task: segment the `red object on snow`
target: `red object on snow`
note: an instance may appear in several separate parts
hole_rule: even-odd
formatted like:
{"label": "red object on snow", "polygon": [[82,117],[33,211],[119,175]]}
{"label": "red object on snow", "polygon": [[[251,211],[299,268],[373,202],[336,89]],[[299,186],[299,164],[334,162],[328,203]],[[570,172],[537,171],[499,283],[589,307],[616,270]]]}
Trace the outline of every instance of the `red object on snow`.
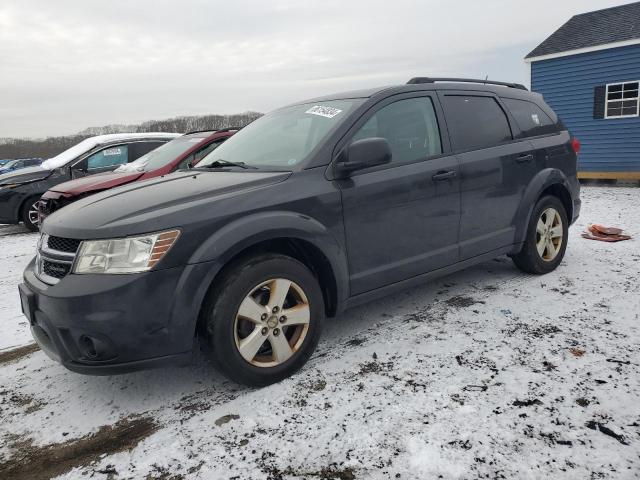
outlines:
{"label": "red object on snow", "polygon": [[583,238],[608,242],[617,242],[631,239],[631,236],[627,235],[623,235],[623,230],[615,227],[606,227],[596,224],[592,224],[587,227],[587,231],[582,234]]}

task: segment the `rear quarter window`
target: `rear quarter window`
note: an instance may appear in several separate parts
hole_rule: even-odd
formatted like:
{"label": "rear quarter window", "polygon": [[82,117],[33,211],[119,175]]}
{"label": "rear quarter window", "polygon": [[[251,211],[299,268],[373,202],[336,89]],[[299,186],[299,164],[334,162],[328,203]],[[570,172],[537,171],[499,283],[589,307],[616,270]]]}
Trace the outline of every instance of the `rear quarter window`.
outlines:
{"label": "rear quarter window", "polygon": [[535,103],[524,100],[506,98],[502,98],[503,101],[515,120],[525,137],[529,137],[552,134],[557,132],[558,128],[550,117]]}
{"label": "rear quarter window", "polygon": [[506,114],[495,98],[488,96],[454,95],[444,95],[444,106],[447,123],[455,150],[473,150],[491,147],[513,139],[511,129]]}

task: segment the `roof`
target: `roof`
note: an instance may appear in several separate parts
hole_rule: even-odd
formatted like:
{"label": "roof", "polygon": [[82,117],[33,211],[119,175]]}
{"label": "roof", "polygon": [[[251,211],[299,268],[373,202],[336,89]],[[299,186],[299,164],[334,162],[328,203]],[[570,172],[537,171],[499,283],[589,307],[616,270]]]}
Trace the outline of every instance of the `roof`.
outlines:
{"label": "roof", "polygon": [[521,85],[509,82],[496,82],[488,80],[477,80],[461,78],[459,79],[438,79],[436,76],[431,82],[425,83],[411,83],[388,86],[330,94],[325,96],[308,99],[288,105],[282,108],[287,108],[292,106],[309,104],[311,103],[360,98],[370,98],[380,94],[387,95],[391,95],[419,91],[429,91],[436,90],[443,91],[447,90],[470,91],[489,91],[502,96],[506,95],[510,97],[521,98],[527,98],[533,95],[539,95],[530,91]]}
{"label": "roof", "polygon": [[529,58],[555,54],[568,51],[600,46],[620,42],[635,40],[640,40],[640,1],[628,4],[581,14],[574,16],[528,54],[525,58]]}

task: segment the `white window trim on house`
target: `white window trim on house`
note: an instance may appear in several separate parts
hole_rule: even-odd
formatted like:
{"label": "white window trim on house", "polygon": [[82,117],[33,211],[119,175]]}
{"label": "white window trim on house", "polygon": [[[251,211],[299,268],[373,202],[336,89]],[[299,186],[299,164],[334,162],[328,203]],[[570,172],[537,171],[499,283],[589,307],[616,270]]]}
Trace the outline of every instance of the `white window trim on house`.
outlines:
{"label": "white window trim on house", "polygon": [[[631,81],[611,83],[606,85],[605,102],[605,119],[617,119],[632,118],[640,116],[640,81],[636,80],[635,81]],[[609,88],[613,86],[624,85],[631,83],[638,83],[638,92],[635,97],[615,99],[609,99]],[[620,102],[623,101],[636,101],[636,114],[618,115],[609,115],[609,103]],[[622,91],[624,93],[624,86]]]}

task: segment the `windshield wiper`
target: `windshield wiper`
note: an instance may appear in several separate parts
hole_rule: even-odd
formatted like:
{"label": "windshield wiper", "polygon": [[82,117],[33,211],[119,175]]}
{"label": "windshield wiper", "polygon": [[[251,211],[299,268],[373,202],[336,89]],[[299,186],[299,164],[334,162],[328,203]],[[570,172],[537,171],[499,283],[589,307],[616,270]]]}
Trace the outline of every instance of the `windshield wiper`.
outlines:
{"label": "windshield wiper", "polygon": [[245,169],[258,169],[254,166],[247,165],[243,162],[235,162],[227,161],[222,159],[218,159],[207,165],[196,165],[196,168],[217,168],[227,166],[232,166],[239,167]]}

